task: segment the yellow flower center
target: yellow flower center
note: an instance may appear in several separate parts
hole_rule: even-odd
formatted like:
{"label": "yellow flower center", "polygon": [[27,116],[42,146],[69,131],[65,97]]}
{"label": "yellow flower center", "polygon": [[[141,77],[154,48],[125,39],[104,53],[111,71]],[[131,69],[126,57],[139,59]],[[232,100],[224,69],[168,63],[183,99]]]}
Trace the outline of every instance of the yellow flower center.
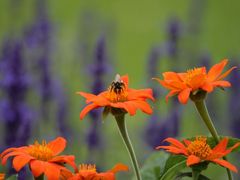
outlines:
{"label": "yellow flower center", "polygon": [[95,165],[87,164],[80,164],[79,167],[79,172],[84,172],[82,171],[87,172],[92,173],[90,172],[95,173],[96,171],[96,166]]}
{"label": "yellow flower center", "polygon": [[44,140],[43,139],[42,144],[38,144],[40,143],[37,141],[35,141],[34,145],[31,146],[29,150],[29,154],[39,160],[46,161],[50,160],[53,156],[53,152],[47,145],[46,141]]}
{"label": "yellow flower center", "polygon": [[185,78],[184,81],[187,85],[191,85],[192,79],[196,77],[196,76],[203,75],[204,78],[206,78],[206,73],[203,72],[202,68],[196,68],[188,70],[187,69],[187,73]]}
{"label": "yellow flower center", "polygon": [[203,137],[198,137],[197,139],[192,142],[191,143],[187,148],[187,150],[190,155],[194,155],[204,160],[205,159],[212,153],[212,151],[210,147],[207,143],[207,139]]}
{"label": "yellow flower center", "polygon": [[114,81],[112,83],[108,89],[108,91],[107,98],[112,102],[121,102],[126,101],[127,97],[128,93],[127,95],[126,87],[123,81],[121,80],[120,75],[117,74]]}

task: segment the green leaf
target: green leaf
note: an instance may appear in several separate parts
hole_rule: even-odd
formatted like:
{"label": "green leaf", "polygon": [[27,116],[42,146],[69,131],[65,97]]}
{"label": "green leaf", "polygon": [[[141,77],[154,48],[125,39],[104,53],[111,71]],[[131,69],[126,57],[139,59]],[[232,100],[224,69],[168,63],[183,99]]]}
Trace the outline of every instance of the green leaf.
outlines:
{"label": "green leaf", "polygon": [[15,175],[12,175],[6,178],[6,180],[17,180],[18,179],[18,175],[17,174],[13,174]]}
{"label": "green leaf", "polygon": [[[183,172],[185,173],[181,173],[178,175],[177,176],[175,179],[176,180],[182,180],[182,178],[187,177],[192,177],[192,172]],[[198,179],[201,180],[211,180],[209,178],[205,176],[200,174]]]}
{"label": "green leaf", "polygon": [[185,168],[186,168],[186,157],[177,155],[171,155],[168,159],[165,166],[164,170],[160,177],[160,180],[169,180],[174,179],[174,178],[178,173],[179,172]]}
{"label": "green leaf", "polygon": [[159,151],[152,153],[152,155],[145,161],[144,165],[141,169],[140,171],[142,178],[143,179],[147,179],[156,180],[161,176],[159,175],[163,172],[166,161],[168,159],[169,155],[169,154],[163,151]]}

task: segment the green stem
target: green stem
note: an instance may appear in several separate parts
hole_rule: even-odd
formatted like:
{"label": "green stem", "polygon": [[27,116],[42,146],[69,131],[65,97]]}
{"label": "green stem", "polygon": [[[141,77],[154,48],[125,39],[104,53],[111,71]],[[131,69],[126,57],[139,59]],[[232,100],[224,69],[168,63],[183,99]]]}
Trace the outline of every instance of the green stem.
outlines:
{"label": "green stem", "polygon": [[200,172],[198,171],[194,171],[196,170],[192,169],[192,179],[194,180],[198,180],[199,178]]}
{"label": "green stem", "polygon": [[34,180],[44,180],[44,174],[41,175],[37,177],[34,177]]}
{"label": "green stem", "polygon": [[128,134],[125,121],[124,115],[117,115],[119,116],[115,116],[116,121],[119,129],[120,134],[124,142],[129,154],[131,160],[134,168],[137,179],[137,180],[141,180],[140,171],[139,173],[139,168],[135,153],[129,137]]}
{"label": "green stem", "polygon": [[[204,100],[199,100],[201,101],[194,101],[195,105],[197,110],[207,127],[214,139],[216,143],[219,143],[220,139],[215,127],[214,126],[214,125],[211,119],[209,114]],[[226,168],[228,176],[228,179],[231,180],[233,179],[232,175],[229,169],[227,168]],[[225,157],[222,158],[225,160],[227,160],[227,158]]]}

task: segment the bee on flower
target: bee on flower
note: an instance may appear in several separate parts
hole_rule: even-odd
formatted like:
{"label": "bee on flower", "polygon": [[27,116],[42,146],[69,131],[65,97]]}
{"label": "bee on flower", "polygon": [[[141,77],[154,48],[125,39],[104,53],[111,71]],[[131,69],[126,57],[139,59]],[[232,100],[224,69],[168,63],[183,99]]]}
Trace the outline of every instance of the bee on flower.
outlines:
{"label": "bee on flower", "polygon": [[137,109],[139,109],[145,113],[148,114],[152,114],[152,110],[150,106],[146,101],[148,99],[154,100],[153,95],[152,89],[135,89],[129,88],[129,79],[127,75],[123,76],[121,76],[117,74],[114,81],[111,84],[107,91],[104,91],[97,95],[92,94],[83,92],[78,92],[76,93],[82,96],[87,99],[86,100],[87,106],[81,111],[80,115],[80,119],[83,119],[86,115],[86,114],[92,110],[97,108],[104,107],[104,113],[106,114],[111,113],[115,114],[116,109],[122,111],[119,113],[128,113],[131,115],[135,115]]}

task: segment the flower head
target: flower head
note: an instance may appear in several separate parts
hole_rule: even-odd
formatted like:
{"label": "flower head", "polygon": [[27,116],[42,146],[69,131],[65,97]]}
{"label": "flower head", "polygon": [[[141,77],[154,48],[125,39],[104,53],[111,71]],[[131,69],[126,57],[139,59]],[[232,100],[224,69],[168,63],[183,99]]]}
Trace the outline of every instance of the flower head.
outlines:
{"label": "flower head", "polygon": [[13,166],[13,167],[17,172],[21,170],[25,165],[29,164],[31,170],[34,177],[39,177],[42,173],[46,175],[48,179],[58,180],[60,175],[60,171],[66,169],[64,166],[65,162],[71,166],[76,170],[76,166],[74,162],[75,157],[71,155],[66,155],[56,156],[60,153],[65,149],[66,144],[66,140],[61,137],[59,137],[54,140],[48,143],[46,143],[46,141],[42,141],[41,145],[40,143],[36,141],[33,145],[19,147],[17,148],[9,148],[7,149],[1,154],[2,164],[5,165],[9,157],[14,157],[12,162]]}
{"label": "flower head", "polygon": [[168,152],[178,155],[183,155],[187,157],[187,166],[195,165],[204,161],[207,161],[215,163],[225,167],[235,172],[237,172],[237,168],[226,160],[220,159],[230,153],[231,151],[239,146],[240,146],[240,143],[237,143],[233,146],[228,149],[227,150],[228,138],[223,139],[212,149],[208,143],[207,142],[207,138],[203,137],[196,137],[196,139],[192,141],[187,140],[183,140],[184,144],[176,139],[172,138],[167,138],[163,141],[165,141],[171,144],[168,146],[159,146],[155,149],[164,149]]}
{"label": "flower head", "polygon": [[107,172],[98,173],[95,165],[87,164],[81,164],[77,173],[74,174],[67,170],[68,171],[64,170],[61,173],[61,179],[76,180],[86,180],[90,179],[99,180],[115,180],[115,174],[120,171],[128,171],[128,167],[126,165],[122,164],[118,163],[120,164],[116,164],[112,169],[107,171]]}
{"label": "flower head", "polygon": [[131,115],[135,114],[137,109],[141,109],[144,113],[151,114],[152,110],[150,106],[146,101],[148,99],[154,100],[152,93],[152,89],[142,89],[138,90],[129,88],[128,85],[128,77],[127,75],[123,76],[121,76],[117,74],[115,79],[111,84],[107,91],[104,91],[97,95],[81,92],[76,93],[86,98],[86,102],[88,105],[81,111],[80,115],[80,119],[83,119],[87,113],[94,109],[98,108],[103,107],[111,112],[115,109],[119,109],[125,112],[127,112]]}
{"label": "flower head", "polygon": [[169,96],[170,97],[174,95],[178,95],[178,99],[182,104],[186,104],[191,94],[195,95],[198,91],[211,92],[213,91],[215,87],[229,87],[231,86],[230,82],[223,80],[232,70],[236,68],[236,66],[235,66],[231,68],[227,71],[225,73],[221,74],[228,61],[226,58],[219,63],[214,65],[207,73],[206,68],[207,67],[200,67],[188,70],[187,72],[181,73],[171,72],[167,72],[163,73],[163,80],[157,78],[153,78],[155,79],[164,87],[170,90],[169,94],[165,97],[167,101]]}

